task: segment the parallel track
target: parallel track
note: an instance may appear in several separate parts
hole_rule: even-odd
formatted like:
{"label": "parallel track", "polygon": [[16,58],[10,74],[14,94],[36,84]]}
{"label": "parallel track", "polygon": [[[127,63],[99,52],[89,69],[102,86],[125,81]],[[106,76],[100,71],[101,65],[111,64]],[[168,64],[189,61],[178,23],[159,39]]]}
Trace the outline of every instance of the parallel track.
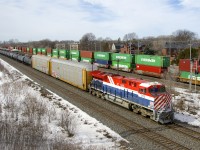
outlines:
{"label": "parallel track", "polygon": [[[146,128],[146,127],[128,119],[118,114],[113,113],[111,110],[104,108],[100,105],[94,102],[87,98],[88,94],[85,96],[81,95],[75,91],[70,88],[65,87],[61,86],[57,83],[56,82],[52,82],[52,78],[47,78],[45,74],[41,73],[41,76],[38,76],[38,75],[34,69],[29,69],[29,75],[33,76],[39,80],[41,80],[47,84],[48,85],[49,85],[53,84],[54,88],[55,88],[59,89],[61,93],[66,93],[67,97],[68,97],[77,101],[86,107],[93,110],[96,113],[101,114],[105,117],[110,119],[109,120],[121,126],[123,126],[126,131],[127,132],[121,133],[122,137],[125,137],[132,134],[137,134],[149,140],[154,142],[156,144],[168,149],[188,149],[188,148],[172,140],[165,137],[160,134],[156,133],[150,129]],[[26,70],[27,68],[27,66],[21,65],[19,66]],[[15,61],[13,60],[9,59],[11,60],[9,61]],[[84,92],[80,90],[78,90],[81,92]],[[171,128],[174,129],[176,128]],[[184,133],[186,132],[185,130]],[[83,99],[84,97],[84,101]]]}

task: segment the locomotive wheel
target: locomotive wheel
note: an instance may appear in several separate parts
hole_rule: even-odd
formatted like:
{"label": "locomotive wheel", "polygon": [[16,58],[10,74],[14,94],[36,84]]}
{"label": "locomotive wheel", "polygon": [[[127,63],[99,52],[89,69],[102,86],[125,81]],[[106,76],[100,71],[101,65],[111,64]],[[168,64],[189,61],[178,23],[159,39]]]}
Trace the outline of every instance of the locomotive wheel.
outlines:
{"label": "locomotive wheel", "polygon": [[133,111],[133,105],[131,104],[129,104],[128,107],[129,110]]}

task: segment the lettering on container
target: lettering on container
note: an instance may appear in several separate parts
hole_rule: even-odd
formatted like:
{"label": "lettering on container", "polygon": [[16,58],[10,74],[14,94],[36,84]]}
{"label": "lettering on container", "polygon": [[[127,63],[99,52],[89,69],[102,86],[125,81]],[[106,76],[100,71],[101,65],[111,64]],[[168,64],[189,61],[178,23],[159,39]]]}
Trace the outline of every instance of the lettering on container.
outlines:
{"label": "lettering on container", "polygon": [[[126,65],[119,64],[119,67],[122,68],[128,68],[128,66]],[[117,67],[117,64],[115,64],[113,65]]]}
{"label": "lettering on container", "polygon": [[105,57],[105,55],[103,54],[97,54],[98,57]]}
{"label": "lettering on container", "polygon": [[70,53],[76,55],[78,53],[76,52],[72,52]]}
{"label": "lettering on container", "polygon": [[124,56],[116,56],[116,59],[126,59],[126,57]]}
{"label": "lettering on container", "polygon": [[155,62],[155,59],[145,58],[141,58],[141,61],[148,62]]}

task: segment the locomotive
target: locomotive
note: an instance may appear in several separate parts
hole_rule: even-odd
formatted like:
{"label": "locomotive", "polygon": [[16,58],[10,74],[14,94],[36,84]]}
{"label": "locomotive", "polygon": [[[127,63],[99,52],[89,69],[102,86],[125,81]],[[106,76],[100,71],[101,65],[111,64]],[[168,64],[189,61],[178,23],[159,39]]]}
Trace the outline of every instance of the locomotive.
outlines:
{"label": "locomotive", "polygon": [[141,115],[150,117],[151,119],[163,124],[173,122],[173,110],[171,102],[172,97],[171,96],[166,90],[164,85],[157,82],[150,82],[142,79],[130,78],[125,77],[117,74],[113,74],[99,71],[95,71],[91,72],[93,78],[89,86],[89,92],[93,95],[95,95],[100,98],[105,99],[122,106],[128,109],[137,113],[141,113]]}

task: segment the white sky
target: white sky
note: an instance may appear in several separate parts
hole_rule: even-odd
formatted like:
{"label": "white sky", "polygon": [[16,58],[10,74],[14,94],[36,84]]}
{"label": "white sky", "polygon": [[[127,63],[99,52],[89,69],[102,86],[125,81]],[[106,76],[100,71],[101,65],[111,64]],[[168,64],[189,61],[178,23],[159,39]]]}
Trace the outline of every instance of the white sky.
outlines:
{"label": "white sky", "polygon": [[17,39],[22,42],[25,42],[33,40],[39,40],[47,38],[51,40],[80,40],[85,33],[95,33],[96,38],[101,37],[105,38],[109,37],[113,39],[123,38],[124,34],[135,32],[140,38],[150,36],[168,35],[179,29],[187,29],[200,35],[199,25],[200,27],[200,0],[0,0],[0,41],[6,41],[10,39]]}

